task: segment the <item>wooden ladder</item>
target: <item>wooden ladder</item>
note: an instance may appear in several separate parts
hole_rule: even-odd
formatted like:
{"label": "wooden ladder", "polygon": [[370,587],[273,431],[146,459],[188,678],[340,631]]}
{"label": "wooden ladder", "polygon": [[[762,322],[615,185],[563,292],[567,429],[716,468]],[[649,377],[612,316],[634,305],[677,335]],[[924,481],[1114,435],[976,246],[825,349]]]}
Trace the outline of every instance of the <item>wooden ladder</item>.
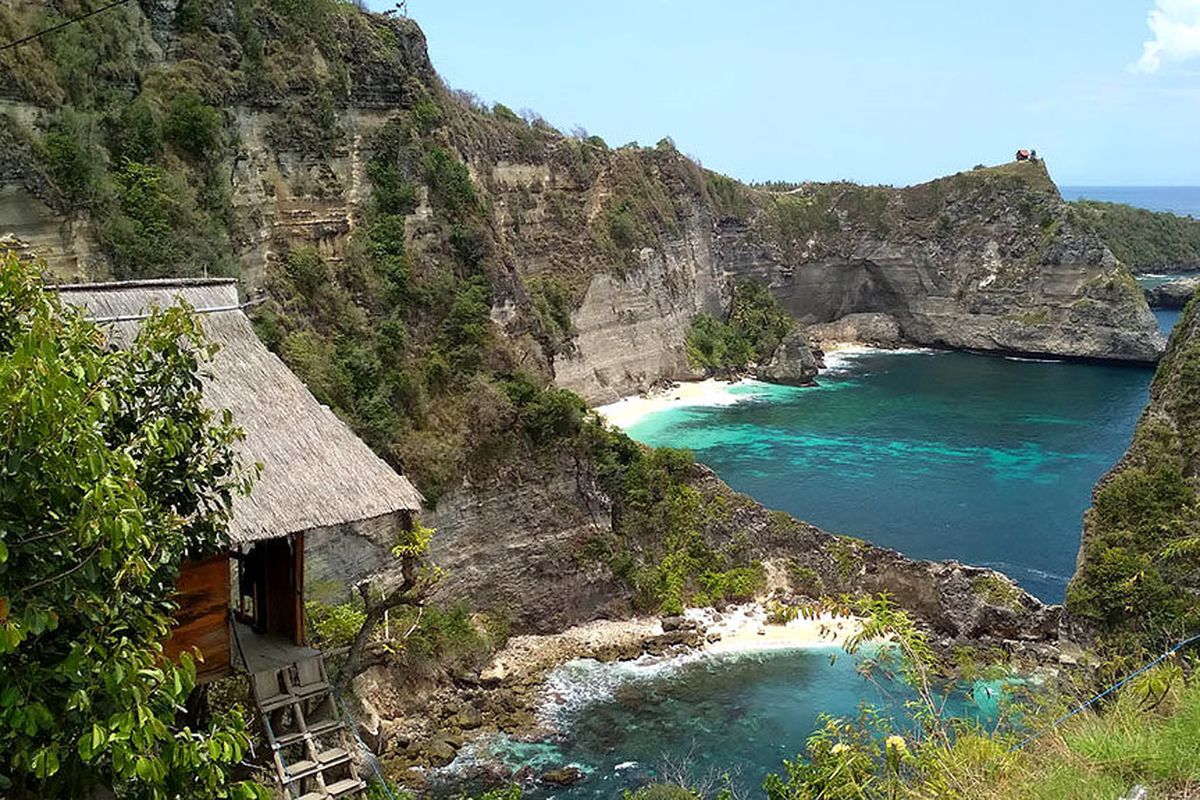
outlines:
{"label": "wooden ladder", "polygon": [[366,789],[366,784],[355,773],[354,742],[327,677],[323,656],[319,654],[281,668],[255,672],[250,675],[252,692],[271,750],[276,777],[288,796],[294,800],[325,800],[358,796]]}

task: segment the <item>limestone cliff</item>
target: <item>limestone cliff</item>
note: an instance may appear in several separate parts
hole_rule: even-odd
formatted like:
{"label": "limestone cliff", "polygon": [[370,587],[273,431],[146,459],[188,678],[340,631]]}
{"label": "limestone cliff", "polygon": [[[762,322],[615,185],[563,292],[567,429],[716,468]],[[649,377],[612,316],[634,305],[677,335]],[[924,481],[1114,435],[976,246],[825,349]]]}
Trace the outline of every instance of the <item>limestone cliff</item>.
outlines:
{"label": "limestone cliff", "polygon": [[[634,598],[628,585],[615,576],[611,564],[595,558],[596,542],[622,536],[613,526],[614,499],[605,493],[584,465],[565,459],[556,470],[530,471],[519,479],[515,489],[508,479],[451,494],[429,519],[438,526],[433,555],[448,573],[440,592],[444,597],[472,597],[480,607],[507,611],[517,631],[551,632],[597,618],[618,618],[634,612]],[[708,545],[739,563],[769,563],[785,587],[813,597],[888,592],[898,604],[910,610],[939,636],[965,640],[988,638],[1018,642],[1056,642],[1060,607],[1044,605],[998,572],[953,562],[922,562],[850,537],[835,536],[779,512],[771,512],[749,498],[731,491],[710,469],[696,465],[687,480],[720,512],[707,516],[702,535]],[[649,541],[635,543],[640,550],[653,547]]]}
{"label": "limestone cliff", "polygon": [[[1040,163],[967,172],[907,189],[807,183],[779,193],[748,187],[699,167],[670,143],[612,148],[597,137],[564,136],[544,121],[446,89],[432,67],[421,30],[411,20],[368,14],[333,0],[138,0],[89,17],[67,32],[0,53],[0,238],[45,258],[52,273],[65,279],[237,273],[246,294],[267,300],[254,311],[261,335],[328,405],[437,504],[436,556],[451,568],[445,591],[512,608],[524,624],[555,626],[600,613],[623,613],[625,583],[594,552],[627,531],[589,475],[604,463],[527,461],[533,444],[545,455],[583,415],[573,399],[544,389],[551,380],[596,402],[628,394],[663,378],[691,377],[684,340],[694,314],[724,314],[736,278],[760,280],[799,321],[854,334],[936,346],[1131,360],[1153,360],[1161,347],[1154,320],[1124,267],[1061,199]],[[952,636],[990,629],[1046,633],[1053,614],[1014,589],[1016,622],[965,597],[972,585],[1009,587],[1003,578],[963,567],[923,564],[776,519],[702,472],[694,478],[705,504],[727,510],[703,525],[705,538],[738,558],[792,558],[813,591],[892,588]],[[0,24],[13,36],[37,30],[46,4],[0,4]],[[618,544],[623,558],[650,547],[635,535]],[[497,477],[531,465],[536,477],[500,484]],[[337,554],[359,564],[375,557],[365,549]]]}
{"label": "limestone cliff", "polygon": [[[493,316],[534,362],[552,369],[555,381],[593,401],[612,400],[664,378],[693,378],[683,346],[688,323],[700,311],[719,315],[729,302],[728,281],[749,276],[766,284],[804,325],[883,314],[906,342],[943,347],[1122,360],[1154,360],[1162,347],[1152,318],[1123,268],[1102,241],[1059,196],[1040,162],[977,170],[903,189],[808,183],[782,193],[750,188],[699,168],[665,140],[653,148],[610,148],[596,137],[564,137],[540,119],[523,120],[501,106],[490,109],[441,85],[427,55],[424,36],[415,24],[321,3],[286,13],[265,0],[205,4],[143,0],[86,23],[101,68],[89,82],[54,73],[55,51],[38,43],[0,62],[0,95],[6,143],[0,156],[0,233],[45,256],[55,274],[68,278],[234,271],[253,294],[283,252],[307,244],[333,263],[342,261],[370,205],[381,161],[400,155],[383,131],[398,115],[430,131],[467,167],[486,210]],[[120,166],[145,125],[160,124],[170,141],[160,158],[165,180],[180,176],[174,204],[149,220]],[[430,195],[419,191],[407,209],[409,235],[419,258],[435,259],[448,231],[430,223]],[[202,151],[188,151],[186,98],[191,91],[215,109],[222,129]],[[11,28],[30,23],[19,6],[2,12]],[[173,233],[139,241],[165,222]]]}
{"label": "limestone cliff", "polygon": [[905,342],[962,349],[1140,361],[1155,360],[1162,346],[1151,312],[1139,301],[1136,283],[1103,242],[1060,197],[1042,162],[1027,162],[974,170],[903,189],[834,184],[804,185],[790,192],[757,199],[760,210],[748,220],[725,217],[719,223],[718,247],[726,269],[767,283],[796,318],[805,323],[829,323],[852,314],[884,314],[894,319]]}

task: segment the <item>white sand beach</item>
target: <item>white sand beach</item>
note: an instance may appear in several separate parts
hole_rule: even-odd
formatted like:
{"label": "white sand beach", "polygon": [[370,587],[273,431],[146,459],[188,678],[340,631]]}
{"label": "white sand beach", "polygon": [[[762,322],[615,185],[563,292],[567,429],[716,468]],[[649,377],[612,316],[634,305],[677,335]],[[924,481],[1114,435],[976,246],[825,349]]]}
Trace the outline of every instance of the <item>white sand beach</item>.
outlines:
{"label": "white sand beach", "polygon": [[711,608],[689,611],[688,615],[700,622],[708,637],[718,633],[721,638],[705,643],[704,650],[711,653],[729,653],[761,650],[788,649],[811,647],[841,647],[848,638],[857,634],[862,628],[862,619],[854,616],[837,616],[826,613],[813,618],[800,617],[785,624],[772,624],[767,621],[767,611],[761,604],[753,603],[742,606],[729,607],[717,617]]}
{"label": "white sand beach", "polygon": [[698,406],[717,406],[732,405],[756,396],[753,391],[733,394],[730,390],[735,387],[768,386],[757,381],[745,379],[734,382],[712,379],[702,381],[678,383],[667,389],[653,391],[646,394],[627,397],[595,409],[606,421],[617,428],[626,429],[635,424],[647,415],[673,407]]}

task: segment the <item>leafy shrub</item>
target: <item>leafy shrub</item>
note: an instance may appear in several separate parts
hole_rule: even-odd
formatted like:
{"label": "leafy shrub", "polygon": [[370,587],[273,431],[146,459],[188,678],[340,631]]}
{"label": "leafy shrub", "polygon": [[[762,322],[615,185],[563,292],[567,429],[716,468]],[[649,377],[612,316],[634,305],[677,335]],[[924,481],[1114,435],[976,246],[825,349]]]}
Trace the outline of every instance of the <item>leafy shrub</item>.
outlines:
{"label": "leafy shrub", "polygon": [[586,403],[577,395],[569,390],[560,388],[549,388],[540,392],[538,396],[521,409],[520,416],[525,429],[536,444],[544,444],[574,436],[580,431],[583,419],[588,409]]}
{"label": "leafy shrub", "polygon": [[622,250],[629,250],[639,245],[641,241],[641,236],[630,205],[625,202],[618,205],[609,212],[608,219],[608,231],[613,243]]}
{"label": "leafy shrub", "polygon": [[451,361],[459,370],[474,371],[480,363],[483,344],[487,337],[490,324],[490,286],[483,277],[477,276],[458,283],[449,311],[441,327],[440,340],[445,346]]}
{"label": "leafy shrub", "polygon": [[328,267],[316,250],[310,247],[301,247],[289,251],[284,258],[285,272],[294,285],[301,293],[310,298],[320,289],[331,284],[332,277]]}
{"label": "leafy shrub", "polygon": [[180,175],[154,165],[127,162],[115,176],[116,184],[113,208],[107,208],[100,225],[102,236],[112,252],[114,270],[120,278],[229,274],[234,268],[226,234],[220,223],[200,210],[192,190]]}
{"label": "leafy shrub", "polygon": [[379,213],[387,215],[409,215],[418,207],[420,197],[417,183],[409,178],[402,166],[381,156],[375,156],[368,161],[367,170],[373,186],[373,201]]}
{"label": "leafy shrub", "polygon": [[194,158],[204,157],[217,148],[220,141],[223,120],[219,111],[206,103],[196,90],[186,90],[174,96],[169,104],[166,116],[163,122],[163,136],[186,154]]}
{"label": "leafy shrub", "polygon": [[738,371],[770,359],[782,341],[794,327],[794,322],[766,287],[752,281],[740,281],[734,288],[729,321],[723,322],[703,313],[693,318],[687,337],[688,362],[694,367],[712,370]]}
{"label": "leafy shrub", "polygon": [[93,115],[64,108],[51,119],[46,134],[40,143],[39,152],[55,184],[74,202],[90,202],[97,196],[105,170],[105,157],[96,140],[95,119]]}
{"label": "leafy shrub", "polygon": [[504,121],[523,125],[524,121],[514,112],[510,108],[503,104],[499,103],[495,103],[492,108],[492,114],[497,118]]}
{"label": "leafy shrub", "polygon": [[313,644],[322,649],[332,649],[349,645],[364,623],[366,616],[359,603],[346,603],[334,605],[328,605],[315,600],[309,600],[305,605],[306,622]]}
{"label": "leafy shrub", "polygon": [[144,99],[139,99],[124,106],[118,121],[116,134],[114,138],[114,152],[118,153],[121,160],[143,163],[152,163],[161,155],[163,144],[163,136],[160,123],[151,103]]}
{"label": "leafy shrub", "polygon": [[227,548],[230,499],[248,490],[249,477],[238,470],[234,448],[240,434],[228,417],[215,416],[202,400],[200,374],[213,351],[195,318],[178,305],[150,316],[120,351],[109,348],[104,333],[80,313],[69,313],[39,279],[42,265],[22,262],[11,252],[0,264],[0,429],[6,430],[4,491],[0,500],[0,678],[0,773],[6,797],[84,797],[112,789],[120,797],[266,798],[266,788],[234,782],[233,774],[250,744],[243,715],[237,709],[199,725],[185,725],[181,713],[198,677],[191,654],[167,659],[163,644],[171,632],[179,567],[188,554],[218,552]]}
{"label": "leafy shrub", "polygon": [[451,217],[458,217],[473,211],[477,208],[477,199],[467,166],[444,147],[434,146],[427,151],[423,162],[425,179],[430,191],[430,197],[435,209],[442,211]]}

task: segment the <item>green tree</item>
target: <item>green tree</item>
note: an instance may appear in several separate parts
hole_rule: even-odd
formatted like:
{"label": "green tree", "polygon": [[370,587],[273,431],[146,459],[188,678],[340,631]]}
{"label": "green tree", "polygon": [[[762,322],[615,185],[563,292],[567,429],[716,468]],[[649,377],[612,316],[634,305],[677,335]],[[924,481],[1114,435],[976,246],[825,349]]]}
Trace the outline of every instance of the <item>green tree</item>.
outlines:
{"label": "green tree", "polygon": [[0,263],[0,555],[0,791],[13,798],[75,797],[87,794],[95,784],[108,785],[122,798],[264,798],[261,787],[231,781],[229,771],[249,745],[243,718],[237,710],[197,729],[179,725],[177,714],[195,683],[195,667],[186,655],[177,666],[163,658],[163,643],[172,628],[174,586],[182,559],[224,546],[232,496],[249,487],[231,448],[239,434],[228,415],[218,418],[202,404],[199,367],[212,351],[194,318],[181,306],[152,314],[126,349],[108,348],[103,331],[44,289],[36,268],[9,254]]}
{"label": "green tree", "polygon": [[187,90],[177,95],[171,100],[163,126],[163,132],[166,138],[188,155],[199,158],[214,150],[219,145],[223,121],[219,111],[206,103],[196,90]]}

